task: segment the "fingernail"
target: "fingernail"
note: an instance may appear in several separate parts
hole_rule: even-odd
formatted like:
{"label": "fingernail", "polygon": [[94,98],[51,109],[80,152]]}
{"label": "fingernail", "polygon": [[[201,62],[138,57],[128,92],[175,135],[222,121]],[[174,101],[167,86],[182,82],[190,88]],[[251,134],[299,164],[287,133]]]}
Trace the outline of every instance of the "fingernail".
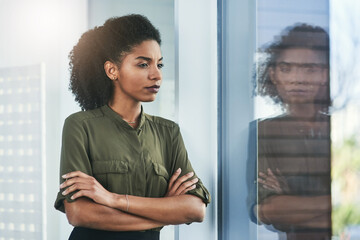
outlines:
{"label": "fingernail", "polygon": [[181,168],[179,168],[175,171],[178,172],[182,171],[181,170]]}
{"label": "fingernail", "polygon": [[66,195],[66,190],[62,192],[62,195]]}
{"label": "fingernail", "polygon": [[193,176],[194,174],[194,172],[192,172],[188,173],[189,176]]}
{"label": "fingernail", "polygon": [[62,188],[63,184],[59,184],[61,185],[58,187]]}
{"label": "fingernail", "polygon": [[71,199],[74,200],[74,196],[71,196]]}
{"label": "fingernail", "polygon": [[65,174],[61,176],[63,177],[61,178],[66,178],[67,176],[67,174]]}
{"label": "fingernail", "polygon": [[194,181],[194,183],[197,183],[199,179],[197,178],[195,178]]}

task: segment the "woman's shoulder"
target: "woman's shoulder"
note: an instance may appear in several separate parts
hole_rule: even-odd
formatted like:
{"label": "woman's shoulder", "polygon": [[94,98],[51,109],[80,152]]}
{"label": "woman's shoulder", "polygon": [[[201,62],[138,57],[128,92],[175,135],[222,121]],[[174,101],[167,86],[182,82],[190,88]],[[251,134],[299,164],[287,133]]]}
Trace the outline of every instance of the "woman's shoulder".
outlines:
{"label": "woman's shoulder", "polygon": [[103,111],[102,113],[101,108],[97,108],[95,109],[90,110],[75,112],[77,113],[73,113],[66,118],[65,122],[71,121],[72,122],[83,122],[83,121],[92,119],[102,117],[104,116]]}
{"label": "woman's shoulder", "polygon": [[146,120],[153,124],[164,127],[169,128],[178,128],[178,124],[171,120],[157,116],[150,115],[145,113],[144,115],[145,115]]}

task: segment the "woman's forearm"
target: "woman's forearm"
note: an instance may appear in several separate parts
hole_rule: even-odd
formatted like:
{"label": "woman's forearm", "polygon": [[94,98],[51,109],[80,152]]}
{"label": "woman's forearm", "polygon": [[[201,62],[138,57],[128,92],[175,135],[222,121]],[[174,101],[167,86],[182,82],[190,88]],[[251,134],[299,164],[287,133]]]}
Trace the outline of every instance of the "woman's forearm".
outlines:
{"label": "woman's forearm", "polygon": [[75,171],[62,176],[68,180],[61,184],[60,187],[65,190],[61,194],[67,195],[77,190],[79,190],[70,197],[73,199],[77,199],[86,197],[101,205],[105,206],[145,218],[166,224],[179,224],[193,222],[202,222],[205,215],[205,204],[201,198],[189,194],[185,194],[188,190],[193,189],[197,179],[187,181],[187,179],[190,175],[185,178],[181,177],[175,182],[173,186],[169,186],[168,192],[166,197],[158,198],[140,197],[129,195],[123,195],[112,193],[107,190],[93,177],[79,171]]}
{"label": "woman's forearm", "polygon": [[194,222],[202,222],[204,218],[205,214],[205,205],[201,199],[195,196],[188,194],[176,196],[160,198],[151,198],[132,196],[118,195],[116,193],[114,200],[113,207],[132,214],[136,215],[156,221],[160,221],[166,224],[178,224]]}
{"label": "woman's forearm", "polygon": [[[265,200],[262,204],[258,205],[259,217],[261,222],[268,224],[291,224],[300,225],[305,224],[312,221],[318,218],[325,219],[321,216],[327,216],[331,210],[331,203],[329,195],[308,197],[296,196],[278,195],[280,196],[272,196]],[[324,223],[318,223],[321,224],[326,224]]]}
{"label": "woman's forearm", "polygon": [[123,212],[119,210],[115,209],[96,203],[91,200],[87,198],[79,198],[77,201],[70,203],[64,200],[65,209],[68,220],[71,225],[84,227],[102,230],[115,231],[137,231],[146,230],[159,227],[167,225],[153,220]]}

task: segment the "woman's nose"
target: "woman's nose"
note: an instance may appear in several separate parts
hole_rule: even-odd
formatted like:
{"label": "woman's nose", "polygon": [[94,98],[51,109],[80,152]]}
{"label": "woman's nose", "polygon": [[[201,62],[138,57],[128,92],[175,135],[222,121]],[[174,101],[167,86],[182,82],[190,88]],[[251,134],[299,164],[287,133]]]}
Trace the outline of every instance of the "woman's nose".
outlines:
{"label": "woman's nose", "polygon": [[306,84],[307,80],[306,76],[301,69],[297,68],[292,71],[292,72],[289,77],[290,77],[290,82],[293,84]]}
{"label": "woman's nose", "polygon": [[162,78],[162,74],[161,69],[158,68],[158,66],[153,66],[150,71],[149,76],[150,79],[153,80],[161,80]]}

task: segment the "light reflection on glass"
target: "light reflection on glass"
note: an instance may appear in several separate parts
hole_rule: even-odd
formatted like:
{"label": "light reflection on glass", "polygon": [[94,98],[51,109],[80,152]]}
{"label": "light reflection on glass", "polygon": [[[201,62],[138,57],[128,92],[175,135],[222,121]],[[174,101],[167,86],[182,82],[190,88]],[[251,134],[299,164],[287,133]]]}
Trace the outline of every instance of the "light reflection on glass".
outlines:
{"label": "light reflection on glass", "polygon": [[256,161],[257,165],[254,182],[257,183],[257,191],[253,193],[253,200],[249,199],[250,214],[253,220],[273,231],[285,234],[287,240],[305,239],[310,240],[324,240],[331,239],[331,217],[330,134],[330,118],[328,111],[330,103],[329,90],[329,37],[325,30],[319,27],[301,23],[288,27],[275,37],[275,41],[261,49],[262,60],[258,63],[257,76],[257,90],[259,95],[268,97],[282,109],[283,113],[277,116],[261,119],[252,124],[250,135],[256,135],[256,152],[256,156],[250,152],[249,165]]}

